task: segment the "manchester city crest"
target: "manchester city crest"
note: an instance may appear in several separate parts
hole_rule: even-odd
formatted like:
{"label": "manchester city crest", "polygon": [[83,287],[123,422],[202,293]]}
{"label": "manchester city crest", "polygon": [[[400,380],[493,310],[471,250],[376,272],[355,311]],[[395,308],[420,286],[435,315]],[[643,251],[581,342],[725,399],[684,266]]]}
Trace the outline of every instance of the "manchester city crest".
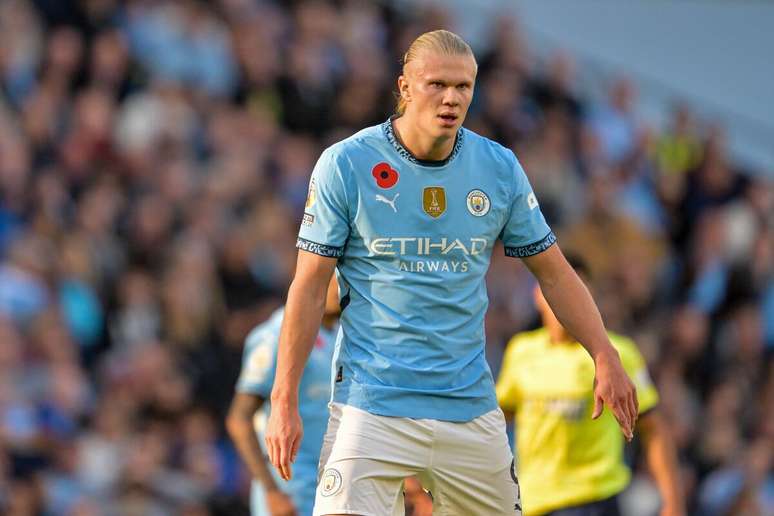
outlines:
{"label": "manchester city crest", "polygon": [[486,215],[490,210],[491,204],[489,198],[482,190],[474,189],[467,194],[467,207],[469,212],[476,217],[480,217]]}
{"label": "manchester city crest", "polygon": [[329,468],[324,471],[320,483],[320,494],[323,496],[330,496],[338,492],[342,485],[342,478],[340,473],[335,468]]}

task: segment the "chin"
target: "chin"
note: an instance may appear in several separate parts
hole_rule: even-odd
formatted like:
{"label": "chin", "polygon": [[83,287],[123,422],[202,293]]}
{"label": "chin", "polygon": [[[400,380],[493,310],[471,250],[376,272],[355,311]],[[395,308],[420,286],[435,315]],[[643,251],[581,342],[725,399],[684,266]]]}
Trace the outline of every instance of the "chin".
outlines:
{"label": "chin", "polygon": [[461,124],[457,123],[451,125],[439,124],[435,124],[434,131],[437,135],[442,136],[452,136],[456,134]]}

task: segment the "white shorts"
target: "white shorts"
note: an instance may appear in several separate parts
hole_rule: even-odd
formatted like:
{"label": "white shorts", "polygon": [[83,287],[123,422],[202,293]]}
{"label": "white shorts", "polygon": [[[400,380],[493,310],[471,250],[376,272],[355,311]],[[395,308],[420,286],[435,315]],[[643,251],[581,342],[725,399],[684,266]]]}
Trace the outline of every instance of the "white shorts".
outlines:
{"label": "white shorts", "polygon": [[427,419],[415,419],[378,416],[347,405],[331,403],[329,423],[322,447],[314,511],[314,516],[336,515],[340,514],[366,516],[404,516],[403,483],[405,478],[416,474],[433,499],[434,515],[449,516],[521,516],[520,494],[514,468],[513,457],[506,435],[504,415],[499,408],[469,422],[458,423]]}

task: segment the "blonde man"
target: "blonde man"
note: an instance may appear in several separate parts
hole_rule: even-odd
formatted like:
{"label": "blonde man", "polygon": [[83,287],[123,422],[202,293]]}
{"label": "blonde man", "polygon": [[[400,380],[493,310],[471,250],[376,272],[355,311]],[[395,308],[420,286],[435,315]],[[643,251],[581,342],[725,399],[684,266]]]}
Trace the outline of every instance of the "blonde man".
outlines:
{"label": "blonde man", "polygon": [[329,423],[323,446],[314,515],[382,516],[403,513],[402,479],[415,474],[432,494],[435,512],[443,515],[520,515],[520,498],[502,413],[496,403],[494,382],[484,356],[484,315],[488,304],[484,278],[496,239],[504,241],[507,255],[521,258],[537,277],[559,317],[580,338],[596,362],[598,412],[606,402],[629,437],[638,413],[634,389],[607,337],[593,299],[562,256],[521,167],[511,151],[461,127],[473,96],[477,65],[469,46],[458,35],[442,30],[423,34],[409,47],[398,83],[400,102],[397,116],[334,145],[322,154],[312,174],[307,203],[299,235],[297,271],[288,295],[266,439],[270,459],[285,479],[291,477],[291,465],[303,434],[298,408],[298,381],[321,316],[326,283],[336,268],[344,308],[334,361],[334,385]]}

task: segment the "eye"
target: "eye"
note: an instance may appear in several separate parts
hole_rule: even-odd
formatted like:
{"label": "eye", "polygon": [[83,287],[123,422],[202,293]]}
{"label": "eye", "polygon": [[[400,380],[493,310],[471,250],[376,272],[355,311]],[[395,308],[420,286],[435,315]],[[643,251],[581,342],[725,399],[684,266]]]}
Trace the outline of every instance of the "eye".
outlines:
{"label": "eye", "polygon": [[443,83],[439,81],[433,81],[430,83],[431,87],[438,89],[443,87]]}
{"label": "eye", "polygon": [[458,86],[457,84],[457,89],[460,90],[464,91],[469,89],[470,86],[467,84],[459,84]]}

